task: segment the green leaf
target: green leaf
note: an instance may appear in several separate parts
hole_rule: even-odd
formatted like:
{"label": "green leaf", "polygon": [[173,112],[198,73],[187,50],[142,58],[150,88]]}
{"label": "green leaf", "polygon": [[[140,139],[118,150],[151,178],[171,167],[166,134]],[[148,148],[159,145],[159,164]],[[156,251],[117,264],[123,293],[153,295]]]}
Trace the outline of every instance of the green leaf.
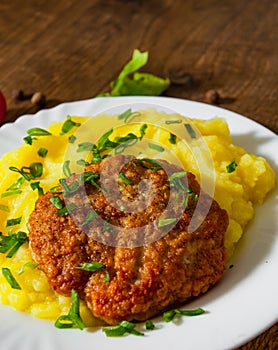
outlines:
{"label": "green leaf", "polygon": [[21,288],[20,286],[12,274],[12,273],[9,268],[2,268],[2,273],[5,278],[11,287],[11,288],[21,290]]}
{"label": "green leaf", "polygon": [[111,83],[111,93],[102,94],[102,96],[116,96],[139,95],[147,95],[154,96],[159,95],[165,91],[170,85],[170,80],[161,78],[149,73],[142,73],[136,72],[141,68],[147,63],[148,59],[148,52],[141,52],[137,49],[135,49],[131,59],[123,68],[117,79]]}

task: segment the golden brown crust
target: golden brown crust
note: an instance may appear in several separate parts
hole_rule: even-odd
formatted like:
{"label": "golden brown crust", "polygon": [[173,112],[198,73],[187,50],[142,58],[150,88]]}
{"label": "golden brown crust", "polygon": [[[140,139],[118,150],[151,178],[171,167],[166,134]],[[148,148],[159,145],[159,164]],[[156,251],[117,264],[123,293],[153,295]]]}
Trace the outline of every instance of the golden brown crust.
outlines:
{"label": "golden brown crust", "polygon": [[[139,184],[142,178],[151,180],[153,184],[151,202],[145,210],[139,207],[137,212],[128,212],[117,209],[107,201],[103,193],[95,186],[87,185],[66,199],[69,203],[74,202],[78,206],[73,215],[58,217],[56,207],[50,203],[49,198],[54,194],[48,193],[39,198],[29,220],[30,246],[33,257],[47,275],[49,282],[56,291],[69,296],[72,288],[76,289],[85,300],[94,315],[110,324],[115,324],[122,320],[145,320],[174,305],[205,292],[220,279],[225,268],[226,251],[224,247],[224,236],[228,223],[227,213],[219,207],[216,202],[206,195],[202,197],[199,210],[205,210],[207,205],[211,204],[209,211],[201,225],[192,233],[188,233],[188,226],[194,212],[194,207],[184,211],[177,224],[163,238],[154,223],[166,210],[170,194],[168,177],[163,169],[154,169],[143,166],[136,161],[131,161],[120,170],[132,181],[132,185],[119,182],[121,196],[135,201],[140,195]],[[122,230],[122,237],[114,242],[125,243],[129,238],[124,228],[143,227],[143,236],[145,241],[149,235],[159,238],[148,244],[130,248],[122,246],[108,246],[96,240],[102,235],[109,235],[96,220],[82,227],[89,207],[93,207],[103,219],[107,219]],[[123,160],[122,155],[89,167],[85,171],[108,172],[108,177],[113,176],[117,167]],[[105,283],[105,270],[100,270],[93,273],[76,269],[79,263],[97,261],[105,264],[111,280]],[[199,194],[199,185],[192,174],[186,174],[188,188]],[[168,166],[167,175],[182,170],[163,161],[163,166]],[[74,175],[69,181],[76,181]],[[170,212],[176,209],[170,207]],[[60,193],[59,198],[64,199]]]}

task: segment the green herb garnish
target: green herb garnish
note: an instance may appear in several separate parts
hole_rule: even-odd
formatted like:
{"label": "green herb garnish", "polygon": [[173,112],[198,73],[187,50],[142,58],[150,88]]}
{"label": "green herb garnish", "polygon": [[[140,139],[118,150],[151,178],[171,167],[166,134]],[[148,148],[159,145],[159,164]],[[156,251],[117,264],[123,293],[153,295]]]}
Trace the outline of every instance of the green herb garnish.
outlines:
{"label": "green herb garnish", "polygon": [[119,173],[119,177],[125,184],[130,185],[132,186],[133,184],[133,182],[126,177],[125,174],[121,173]]}
{"label": "green herb garnish", "polygon": [[163,152],[165,149],[163,147],[156,144],[152,143],[149,142],[148,144],[149,148],[155,150],[159,152]]}
{"label": "green herb garnish", "polygon": [[0,232],[0,253],[6,254],[7,253],[6,257],[9,258],[13,257],[14,255],[21,246],[28,241],[28,237],[26,233],[21,231],[17,232],[19,233],[14,234],[4,235]]}
{"label": "green herb garnish", "polygon": [[77,127],[81,125],[81,123],[75,122],[72,120],[70,116],[67,116],[67,118],[65,122],[63,123],[62,128],[60,134],[61,135],[63,135],[67,133],[75,127]]}
{"label": "green herb garnish", "polygon": [[68,139],[69,143],[73,144],[76,140],[77,139],[76,136],[72,135],[71,136],[70,135]]}
{"label": "green herb garnish", "polygon": [[96,211],[92,210],[89,210],[86,217],[84,222],[83,222],[82,226],[84,226],[88,224],[94,220],[98,215]]}
{"label": "green herb garnish", "polygon": [[100,96],[116,96],[139,95],[145,95],[156,96],[161,94],[169,87],[170,83],[170,79],[163,79],[152,74],[136,72],[147,63],[148,59],[148,52],[140,52],[137,48],[133,52],[132,58],[123,68],[121,72],[115,81],[110,84],[112,89],[110,93],[101,94]]}
{"label": "green herb garnish", "polygon": [[231,173],[234,172],[238,164],[237,164],[235,159],[233,159],[231,163],[226,166],[226,169],[227,173]]}
{"label": "green herb garnish", "polygon": [[1,194],[1,196],[2,198],[14,195],[20,194],[23,192],[20,190],[16,190],[14,191],[8,191]]}
{"label": "green herb garnish", "polygon": [[6,223],[6,227],[14,226],[20,224],[22,219],[22,216],[17,218],[12,219],[8,219]]}
{"label": "green herb garnish", "polygon": [[169,139],[168,139],[171,144],[176,144],[176,140],[177,138],[175,134],[170,133],[170,135]]}
{"label": "green herb garnish", "polygon": [[170,225],[171,224],[177,221],[177,219],[175,218],[169,218],[165,219],[160,219],[158,222],[158,226],[159,228]]}
{"label": "green herb garnish", "polygon": [[58,318],[55,323],[55,327],[62,329],[67,328],[71,328],[76,327],[80,329],[81,330],[83,330],[85,326],[83,321],[80,315],[80,303],[78,293],[73,289],[72,288],[71,294],[72,302],[71,309],[70,309],[68,314],[67,315],[63,315]]}
{"label": "green herb garnish", "polygon": [[47,149],[42,147],[42,148],[39,149],[38,152],[37,152],[40,157],[45,158],[48,152],[48,150]]}
{"label": "green herb garnish", "polygon": [[25,178],[23,177],[19,177],[9,188],[8,187],[6,191],[15,190],[20,189],[24,182],[25,182]]}
{"label": "green herb garnish", "polygon": [[38,182],[32,182],[30,185],[33,191],[34,190],[38,190],[38,195],[40,196],[44,194],[44,190],[43,189],[40,185],[40,181],[36,181]]}
{"label": "green herb garnish", "polygon": [[32,128],[28,130],[27,129],[27,134],[33,137],[34,136],[46,136],[53,135],[50,132],[44,129],[40,128]]}
{"label": "green herb garnish", "polygon": [[147,330],[154,330],[155,329],[155,325],[154,324],[151,320],[147,320],[145,324]]}
{"label": "green herb garnish", "polygon": [[140,332],[135,329],[136,325],[133,323],[127,321],[123,321],[118,324],[119,325],[108,327],[103,327],[102,330],[106,335],[108,337],[117,337],[122,336],[127,333],[130,334],[132,334],[138,336],[144,336],[144,333]]}
{"label": "green herb garnish", "polygon": [[19,290],[21,290],[21,288],[20,286],[12,274],[12,273],[9,268],[2,268],[2,273],[5,278],[11,287],[11,288]]}
{"label": "green herb garnish", "polygon": [[182,123],[182,122],[181,118],[180,120],[169,120],[165,121],[165,124],[169,125],[172,124],[178,124]]}
{"label": "green herb garnish", "polygon": [[164,312],[163,317],[166,322],[168,322],[172,321],[175,317],[176,315],[189,316],[196,316],[205,313],[205,312],[206,311],[201,308],[196,308],[198,309],[191,310],[187,310],[173,309],[166,312]]}
{"label": "green herb garnish", "polygon": [[191,138],[196,138],[196,134],[194,130],[191,125],[192,124],[185,123],[187,124],[184,124],[185,127],[187,131]]}
{"label": "green herb garnish", "polygon": [[62,169],[64,174],[66,177],[70,177],[72,174],[70,168],[70,160],[66,160],[63,164],[63,165]]}
{"label": "green herb garnish", "polygon": [[63,203],[59,196],[52,196],[54,197],[50,197],[49,200],[57,209],[62,209],[63,207]]}
{"label": "green herb garnish", "polygon": [[13,166],[9,167],[9,170],[16,172],[17,172],[23,176],[27,181],[31,181],[33,179],[41,176],[43,172],[43,167],[42,163],[38,162],[33,162],[35,163],[31,163],[29,167],[25,166],[21,167],[21,169],[14,167]]}
{"label": "green herb garnish", "polygon": [[10,210],[8,206],[6,205],[0,204],[0,210],[7,212],[11,211]]}
{"label": "green herb garnish", "polygon": [[76,208],[77,208],[76,204],[72,203],[70,203],[70,204],[62,208],[57,211],[57,216],[65,216],[67,215]]}
{"label": "green herb garnish", "polygon": [[28,261],[30,262],[27,262],[22,266],[21,267],[18,271],[18,275],[20,275],[24,273],[26,268],[29,268],[33,270],[34,269],[39,265],[33,261]]}
{"label": "green herb garnish", "polygon": [[89,263],[80,263],[76,268],[81,270],[93,272],[97,272],[95,271],[106,269],[106,267],[105,265],[98,262],[91,262]]}

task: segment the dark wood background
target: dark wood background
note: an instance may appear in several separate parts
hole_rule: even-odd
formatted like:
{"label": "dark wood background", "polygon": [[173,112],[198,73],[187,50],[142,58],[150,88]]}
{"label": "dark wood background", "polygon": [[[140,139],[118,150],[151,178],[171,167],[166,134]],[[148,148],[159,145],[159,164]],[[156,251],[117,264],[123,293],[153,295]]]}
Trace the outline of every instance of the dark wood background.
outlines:
{"label": "dark wood background", "polygon": [[[149,61],[144,71],[151,72],[160,76],[172,78],[173,83],[165,95],[206,102],[206,92],[211,89],[217,90],[220,95],[219,105],[244,115],[262,124],[277,133],[278,129],[278,100],[277,96],[278,72],[278,0],[272,0],[140,0],[98,0],[90,1],[66,0],[62,1],[52,0],[0,0],[0,88],[7,100],[7,113],[5,121],[12,121],[24,113],[35,113],[40,107],[32,104],[29,98],[23,101],[14,98],[13,91],[22,89],[26,96],[40,90],[46,97],[46,108],[51,107],[63,102],[91,98],[102,92],[108,91],[110,82],[116,78],[122,67],[130,58],[134,48],[149,52]],[[261,336],[243,346],[242,349],[278,349],[278,326],[276,325]]]}

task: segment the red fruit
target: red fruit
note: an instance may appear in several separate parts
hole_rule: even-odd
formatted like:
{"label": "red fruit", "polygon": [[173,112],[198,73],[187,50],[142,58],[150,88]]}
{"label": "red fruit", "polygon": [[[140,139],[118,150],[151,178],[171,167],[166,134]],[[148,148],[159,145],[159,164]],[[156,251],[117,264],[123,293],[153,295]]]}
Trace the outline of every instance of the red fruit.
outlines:
{"label": "red fruit", "polygon": [[6,113],[6,102],[4,97],[1,91],[0,92],[0,125],[3,121]]}

